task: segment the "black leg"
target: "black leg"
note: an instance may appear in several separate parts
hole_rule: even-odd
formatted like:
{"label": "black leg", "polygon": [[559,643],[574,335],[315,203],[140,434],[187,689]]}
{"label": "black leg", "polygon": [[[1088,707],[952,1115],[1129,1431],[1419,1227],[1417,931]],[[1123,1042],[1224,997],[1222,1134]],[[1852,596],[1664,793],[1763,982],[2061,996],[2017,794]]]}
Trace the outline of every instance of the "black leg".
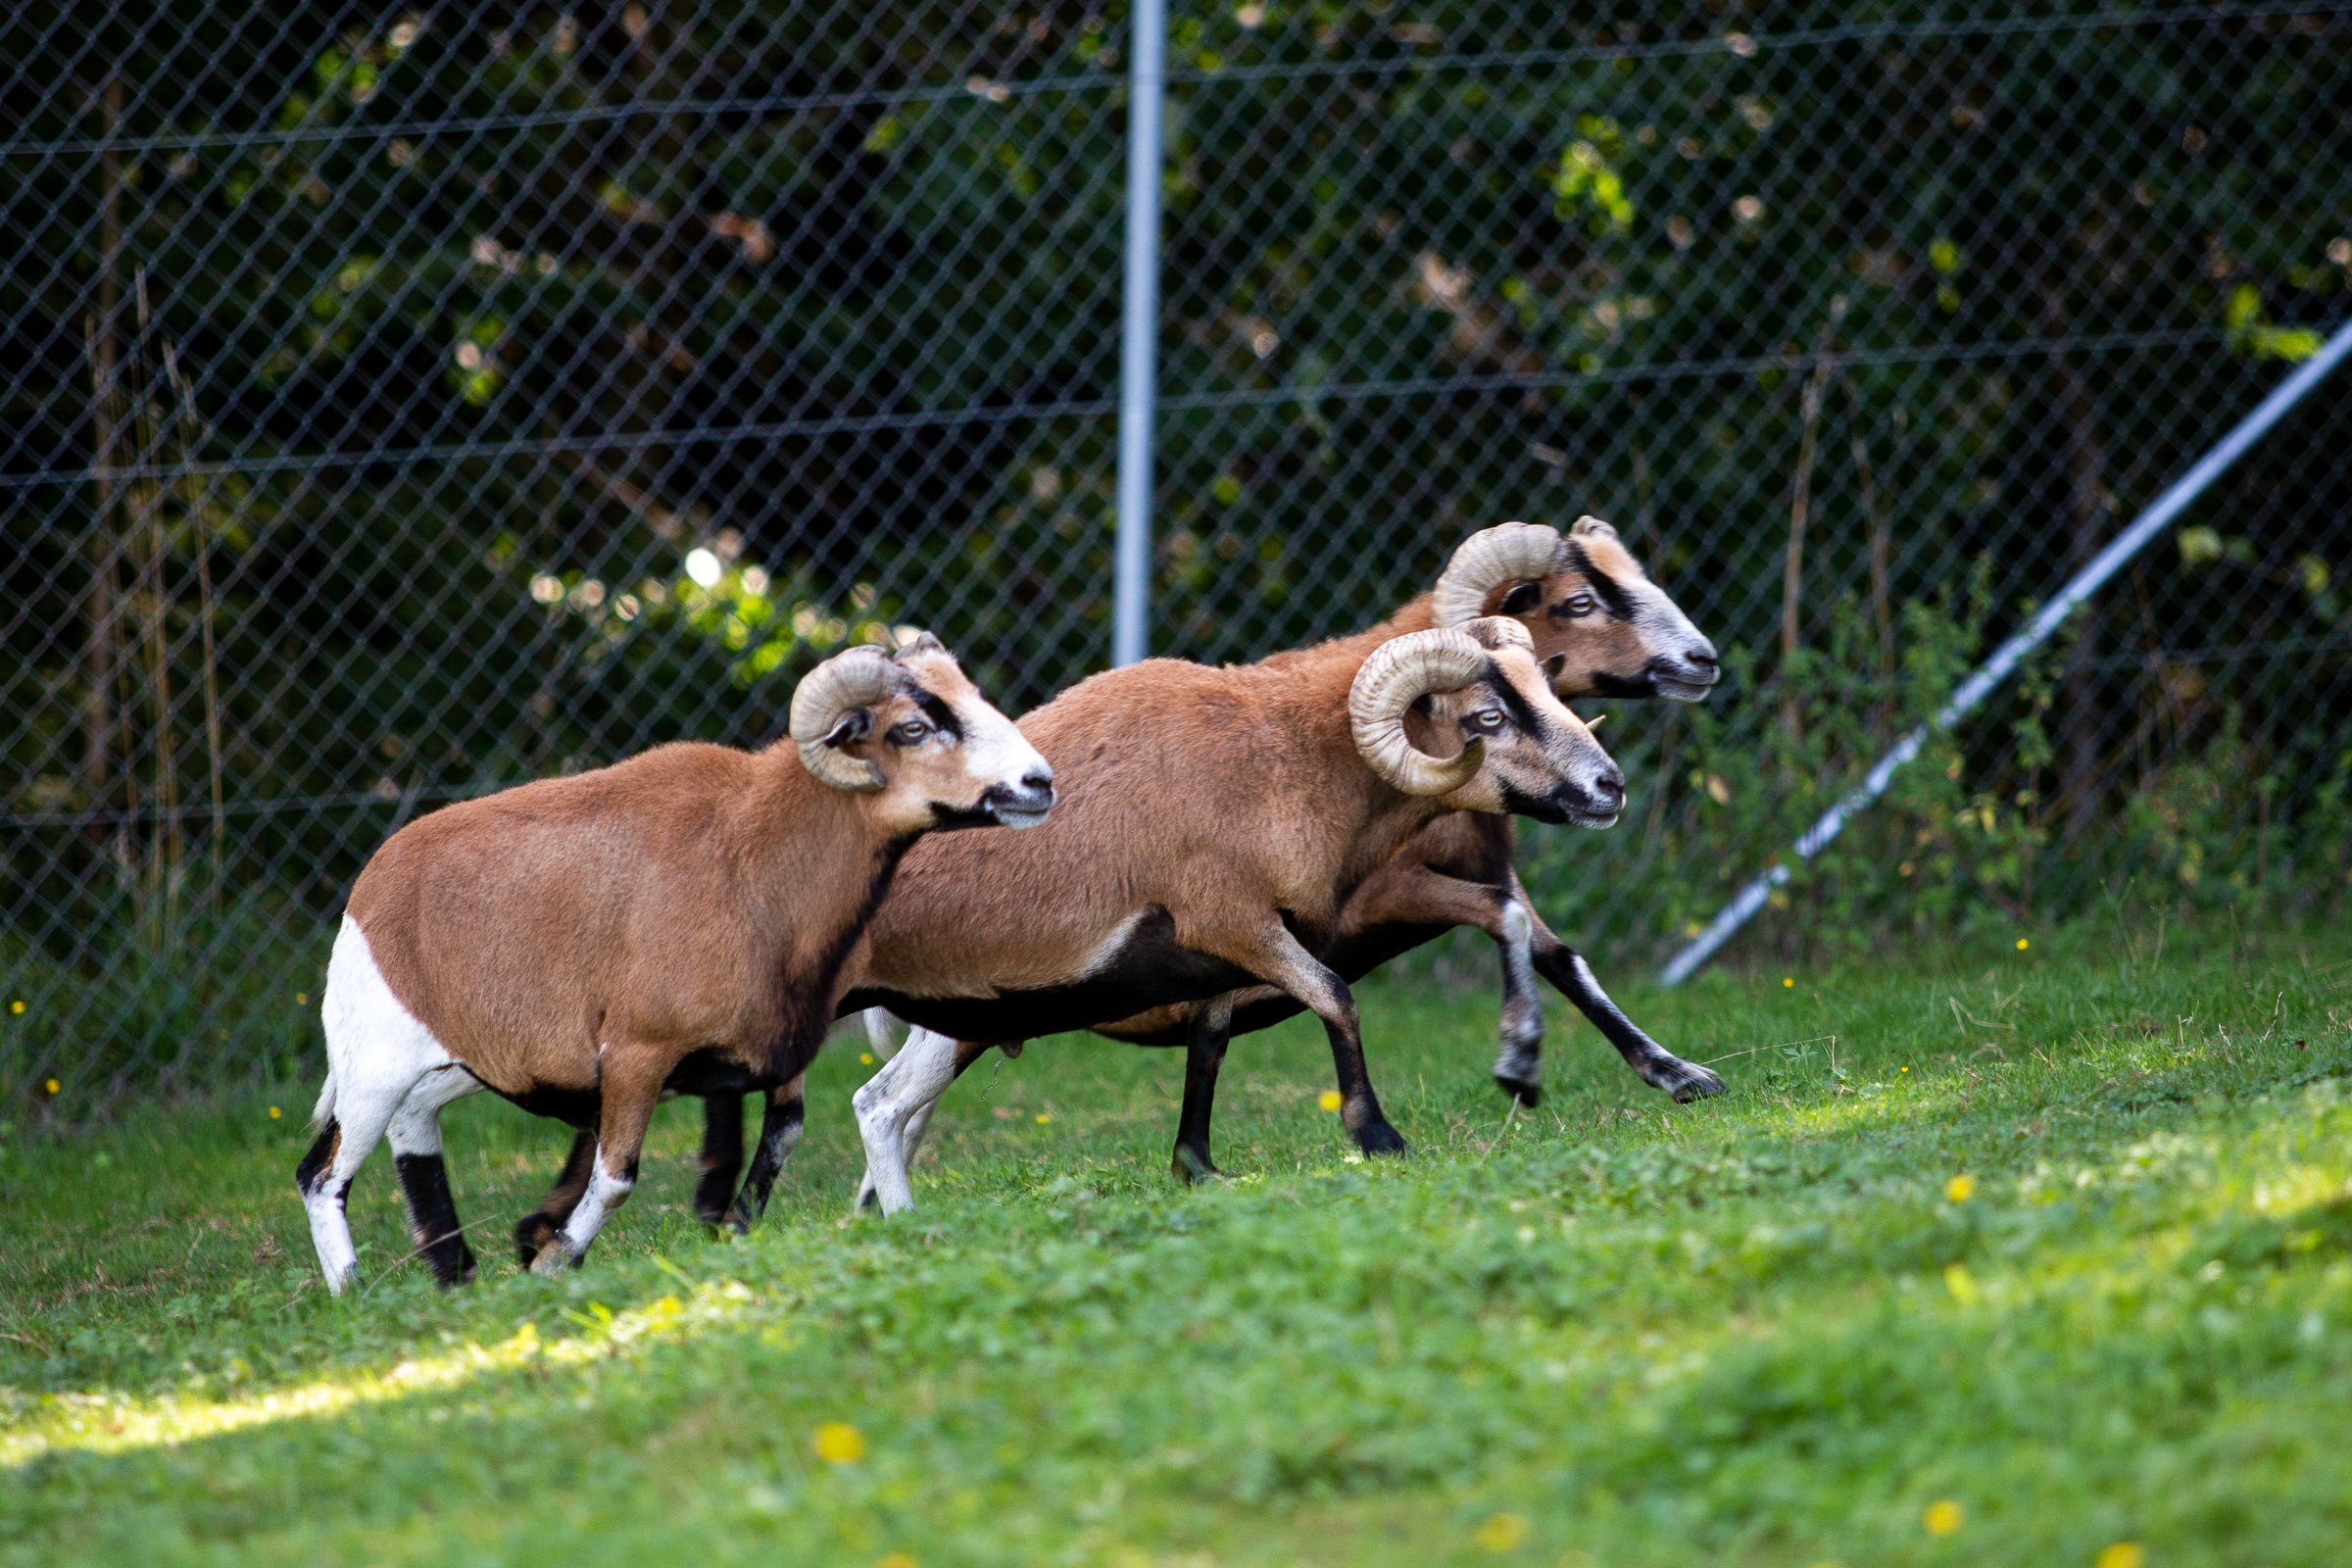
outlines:
{"label": "black leg", "polygon": [[722,1094],[704,1098],[705,1129],[699,1161],[700,1175],[694,1195],[694,1211],[702,1222],[714,1226],[725,1222],[742,1165],[742,1096]]}
{"label": "black leg", "polygon": [[740,1194],[736,1197],[727,1224],[739,1234],[745,1234],[765,1210],[777,1174],[802,1137],[805,1111],[801,1078],[797,1078],[770,1092],[764,1111],[760,1142]]}
{"label": "black leg", "polygon": [[528,1270],[543,1249],[562,1229],[585,1194],[596,1150],[596,1133],[592,1128],[579,1129],[557,1183],[534,1212],[524,1218],[516,1227],[515,1238],[520,1263]]}
{"label": "black leg", "polygon": [[412,1239],[442,1288],[470,1283],[476,1274],[476,1259],[463,1234],[448,1182],[444,1157],[440,1153],[396,1155],[394,1163],[410,1218]]}
{"label": "black leg", "polygon": [[1211,1157],[1210,1130],[1216,1082],[1229,1043],[1234,1005],[1234,994],[1228,993],[1192,1005],[1185,1087],[1178,1138],[1172,1160],[1172,1173],[1180,1179],[1194,1183],[1221,1176]]}
{"label": "black leg", "polygon": [[1668,1094],[1680,1103],[1725,1093],[1726,1083],[1708,1067],[1677,1057],[1632,1022],[1602,990],[1583,958],[1537,922],[1534,960],[1539,970],[1605,1036],[1642,1080]]}

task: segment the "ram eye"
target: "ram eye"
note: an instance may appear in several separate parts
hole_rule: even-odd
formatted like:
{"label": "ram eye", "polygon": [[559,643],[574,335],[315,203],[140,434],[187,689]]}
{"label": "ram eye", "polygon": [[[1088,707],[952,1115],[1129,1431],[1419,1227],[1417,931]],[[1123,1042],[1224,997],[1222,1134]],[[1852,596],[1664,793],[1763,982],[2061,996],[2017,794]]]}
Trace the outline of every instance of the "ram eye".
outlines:
{"label": "ram eye", "polygon": [[1570,615],[1582,616],[1592,613],[1595,608],[1596,602],[1591,594],[1579,593],[1566,600],[1563,607]]}
{"label": "ram eye", "polygon": [[1495,734],[1503,728],[1506,716],[1499,709],[1490,708],[1476,711],[1469,716],[1468,723],[1473,730],[1483,734]]}
{"label": "ram eye", "polygon": [[892,745],[903,747],[914,745],[926,738],[932,731],[932,727],[923,721],[910,719],[894,726],[889,732],[887,738]]}

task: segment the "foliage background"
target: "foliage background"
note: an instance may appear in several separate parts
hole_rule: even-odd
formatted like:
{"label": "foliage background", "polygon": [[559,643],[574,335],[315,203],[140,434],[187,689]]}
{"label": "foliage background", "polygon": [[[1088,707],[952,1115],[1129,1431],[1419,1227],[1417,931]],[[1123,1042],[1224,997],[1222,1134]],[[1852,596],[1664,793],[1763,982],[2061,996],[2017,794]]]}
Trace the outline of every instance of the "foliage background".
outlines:
{"label": "foliage background", "polygon": [[[1008,709],[1032,706],[1106,659],[1126,38],[1119,6],[840,4],[318,6],[180,1],[99,10],[31,3],[0,20],[0,198],[13,247],[0,269],[0,1091],[35,1115],[126,1088],[277,1072],[307,1048],[323,934],[352,876],[388,830],[431,805],[690,735],[756,745],[776,733],[793,678],[845,640],[929,624]],[[1620,965],[1652,959],[1771,856],[1981,652],[2236,418],[2341,316],[2352,264],[2352,7],[2311,3],[2143,8],[1640,4],[1396,4],[1172,6],[1153,648],[1235,661],[1368,622],[1426,586],[1463,533],[1504,518],[1612,517],[1732,662],[1709,706],[1623,713],[1608,737],[1636,783],[1638,808],[1611,835],[1529,834],[1522,867],[1552,923]],[[2245,462],[2032,673],[1931,754],[1746,939],[1752,952],[1880,947],[1921,928],[2047,922],[2125,895],[2333,917],[2352,870],[2352,621],[2343,397],[2328,389]]]}

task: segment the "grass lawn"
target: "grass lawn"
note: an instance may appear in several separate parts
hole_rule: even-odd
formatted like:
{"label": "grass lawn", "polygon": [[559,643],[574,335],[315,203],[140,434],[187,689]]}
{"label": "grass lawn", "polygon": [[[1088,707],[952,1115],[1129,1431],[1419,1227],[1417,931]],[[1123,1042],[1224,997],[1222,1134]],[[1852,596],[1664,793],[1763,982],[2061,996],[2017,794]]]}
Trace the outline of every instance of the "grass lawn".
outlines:
{"label": "grass lawn", "polygon": [[1494,997],[1396,979],[1360,991],[1375,1078],[1414,1155],[1364,1164],[1317,1102],[1330,1070],[1318,1029],[1296,1024],[1238,1043],[1225,1072],[1217,1155],[1236,1180],[1188,1192],[1166,1175],[1182,1056],[1070,1038],[976,1068],[947,1099],[906,1217],[850,1222],[858,1046],[837,1043],[811,1076],[809,1133],[749,1242],[713,1242],[687,1214],[694,1113],[664,1110],[637,1193],[569,1280],[521,1276],[504,1237],[552,1176],[565,1134],[484,1096],[447,1115],[452,1181],[485,1265],[480,1285],[445,1296],[411,1262],[392,1173],[380,1152],[353,1193],[366,1295],[326,1298],[290,1183],[313,1085],[136,1114],[77,1141],[0,1141],[0,1562],[878,1564],[1051,1563],[2065,1564],[2343,1563],[2352,1542],[2352,947],[2341,932],[2123,931],[2115,925],[1790,975],[1709,974],[1675,994],[1622,984],[1628,1009],[1685,1055],[1721,1058],[1730,1096],[1681,1108],[1641,1086],[1588,1027],[1553,1010],[1545,1105],[1510,1117],[1489,1084]]}

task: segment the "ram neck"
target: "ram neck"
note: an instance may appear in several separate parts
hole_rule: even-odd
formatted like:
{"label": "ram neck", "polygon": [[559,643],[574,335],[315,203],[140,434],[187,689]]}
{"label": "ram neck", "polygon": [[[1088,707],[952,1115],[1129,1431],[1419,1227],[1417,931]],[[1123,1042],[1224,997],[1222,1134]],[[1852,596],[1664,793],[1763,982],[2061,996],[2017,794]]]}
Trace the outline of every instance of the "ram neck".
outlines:
{"label": "ram neck", "polygon": [[741,857],[749,880],[761,890],[763,904],[796,911],[795,966],[813,963],[825,973],[808,977],[827,979],[884,893],[913,836],[888,837],[870,824],[859,796],[825,786],[811,777],[789,752],[779,746],[760,756],[767,766],[759,801],[743,815],[747,830],[729,851]]}
{"label": "ram neck", "polygon": [[1324,779],[1314,804],[1314,815],[1333,832],[1326,844],[1337,858],[1325,867],[1342,888],[1350,889],[1388,860],[1425,825],[1449,811],[1435,799],[1407,795],[1382,780],[1363,760],[1355,745],[1348,708],[1350,689],[1363,662],[1389,637],[1419,628],[1408,623],[1417,612],[1426,618],[1426,602],[1417,602],[1383,626],[1265,662],[1280,677],[1270,684],[1283,710],[1278,720],[1284,732],[1298,738],[1306,755],[1331,760],[1316,770]]}

